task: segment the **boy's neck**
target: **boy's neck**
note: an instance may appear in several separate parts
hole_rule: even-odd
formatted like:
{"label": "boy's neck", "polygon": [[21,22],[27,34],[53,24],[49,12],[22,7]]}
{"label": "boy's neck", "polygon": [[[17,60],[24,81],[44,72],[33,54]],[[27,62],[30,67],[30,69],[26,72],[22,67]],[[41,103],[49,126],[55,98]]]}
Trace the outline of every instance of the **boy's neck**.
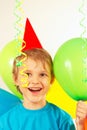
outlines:
{"label": "boy's neck", "polygon": [[46,104],[46,101],[36,102],[25,102],[24,100],[23,105],[24,107],[28,109],[34,110],[43,108]]}

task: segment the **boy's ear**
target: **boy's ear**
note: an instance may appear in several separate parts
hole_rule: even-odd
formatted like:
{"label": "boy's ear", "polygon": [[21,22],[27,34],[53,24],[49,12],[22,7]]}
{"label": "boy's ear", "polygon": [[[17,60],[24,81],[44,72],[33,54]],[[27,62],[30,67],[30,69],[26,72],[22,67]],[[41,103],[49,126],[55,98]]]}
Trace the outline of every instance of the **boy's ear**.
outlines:
{"label": "boy's ear", "polygon": [[13,80],[15,85],[18,85],[17,78],[13,73]]}
{"label": "boy's ear", "polygon": [[51,85],[53,83],[55,78],[54,79],[54,75],[51,80]]}

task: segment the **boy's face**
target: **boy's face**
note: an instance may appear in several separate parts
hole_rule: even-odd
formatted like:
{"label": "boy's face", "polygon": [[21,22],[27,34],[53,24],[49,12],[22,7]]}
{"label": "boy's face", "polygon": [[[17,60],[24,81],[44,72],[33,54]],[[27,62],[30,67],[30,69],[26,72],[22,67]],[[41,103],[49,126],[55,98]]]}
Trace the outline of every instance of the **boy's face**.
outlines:
{"label": "boy's face", "polygon": [[[31,59],[28,58],[24,63],[25,64],[19,67],[18,77],[16,81],[15,81],[16,83],[19,87],[21,92],[22,92],[24,99],[24,101],[33,102],[37,102],[44,101],[45,99],[45,97],[50,87],[51,79],[52,81],[51,73],[50,69],[47,63],[46,62],[43,66],[43,63],[40,61],[39,60],[35,61]],[[28,84],[27,87],[23,87],[24,82],[26,82]],[[24,73],[23,71],[24,69]]]}

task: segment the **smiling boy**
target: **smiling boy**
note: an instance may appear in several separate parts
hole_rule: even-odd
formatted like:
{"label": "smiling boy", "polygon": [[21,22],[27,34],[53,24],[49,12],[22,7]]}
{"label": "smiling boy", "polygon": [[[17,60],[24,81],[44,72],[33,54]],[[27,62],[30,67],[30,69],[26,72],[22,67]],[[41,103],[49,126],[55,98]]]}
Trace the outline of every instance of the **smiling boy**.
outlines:
{"label": "smiling boy", "polygon": [[0,130],[75,130],[75,127],[71,117],[70,116],[70,115],[58,107],[53,104],[46,101],[46,95],[48,92],[50,88],[51,83],[52,83],[54,78],[53,71],[53,66],[52,59],[48,52],[46,51],[47,50],[34,48],[35,49],[28,50],[24,52],[25,54],[24,56],[23,54],[19,56],[14,60],[13,69],[13,76],[14,82],[17,88],[21,93],[23,96],[23,103],[19,103],[14,107],[11,109],[0,118]]}

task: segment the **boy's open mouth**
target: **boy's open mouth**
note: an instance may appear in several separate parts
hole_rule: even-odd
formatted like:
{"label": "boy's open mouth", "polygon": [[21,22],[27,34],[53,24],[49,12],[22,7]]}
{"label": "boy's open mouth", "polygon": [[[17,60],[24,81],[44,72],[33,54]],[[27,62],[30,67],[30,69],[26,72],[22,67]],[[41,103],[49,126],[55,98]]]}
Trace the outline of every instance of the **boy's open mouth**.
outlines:
{"label": "boy's open mouth", "polygon": [[42,88],[36,87],[31,87],[33,88],[28,88],[29,91],[34,92],[38,92],[42,90]]}

